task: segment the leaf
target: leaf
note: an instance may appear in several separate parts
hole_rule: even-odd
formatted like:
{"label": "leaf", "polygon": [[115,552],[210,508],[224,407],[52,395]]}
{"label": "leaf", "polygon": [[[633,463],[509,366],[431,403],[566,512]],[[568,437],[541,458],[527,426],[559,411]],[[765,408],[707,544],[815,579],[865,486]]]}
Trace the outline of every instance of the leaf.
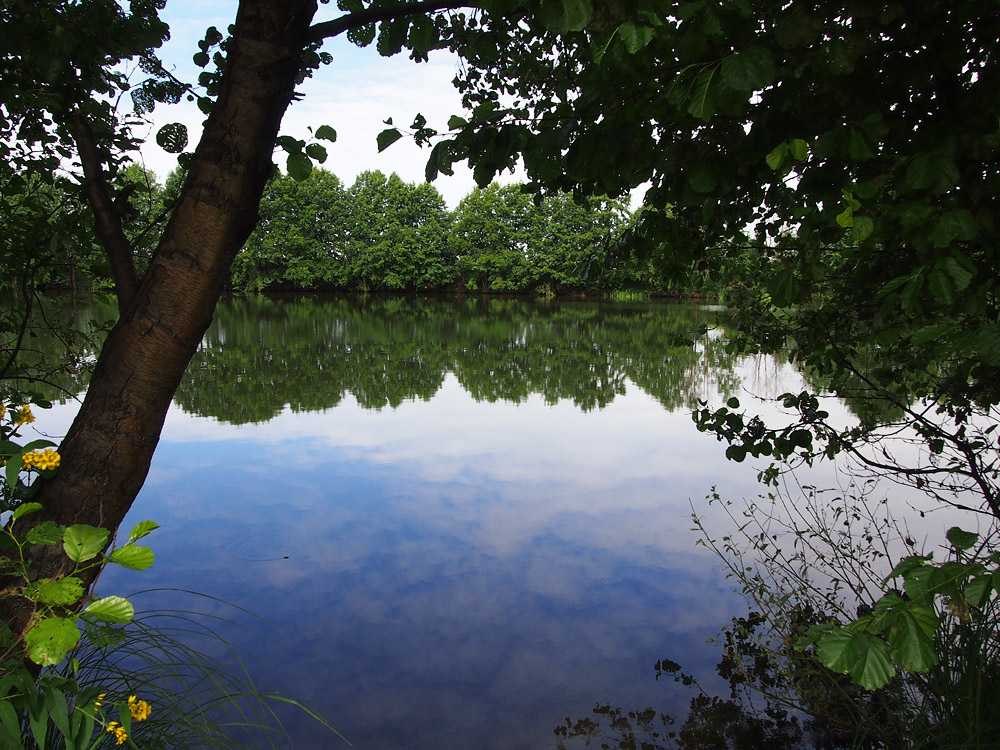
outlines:
{"label": "leaf", "polygon": [[542,0],[539,16],[542,21],[550,30],[563,34],[570,31],[578,31],[584,28],[593,15],[593,10],[590,0]]}
{"label": "leaf", "polygon": [[870,237],[874,230],[874,222],[869,216],[855,216],[853,221],[852,234],[852,238],[854,242],[859,243]]}
{"label": "leaf", "polygon": [[990,573],[974,577],[964,588],[963,594],[967,601],[973,606],[978,608],[984,606],[991,596],[993,588],[993,577]]}
{"label": "leaf", "polygon": [[955,300],[955,290],[949,277],[943,272],[935,268],[930,271],[927,277],[927,286],[935,298],[947,304],[952,304]]}
{"label": "leaf", "polygon": [[66,528],[63,535],[63,542],[64,550],[69,558],[76,563],[84,562],[95,557],[104,549],[110,532],[106,529],[91,526],[84,524],[76,524]]}
{"label": "leaf", "polygon": [[82,615],[104,622],[122,624],[130,622],[134,614],[133,605],[126,599],[120,596],[108,596],[94,602],[83,610]]}
{"label": "leaf", "polygon": [[33,544],[51,545],[59,543],[63,538],[63,528],[59,525],[52,521],[44,521],[28,531],[25,537],[28,543]]}
{"label": "leaf", "polygon": [[278,135],[275,140],[276,144],[282,148],[285,152],[289,154],[302,151],[305,144],[305,142],[292,136],[284,135]]}
{"label": "leaf", "polygon": [[896,662],[905,669],[912,672],[925,672],[939,660],[934,650],[933,636],[939,624],[939,617],[932,609],[918,605],[912,605],[906,610],[896,612],[889,622],[888,640],[892,647]]}
{"label": "leaf", "polygon": [[714,85],[715,75],[719,68],[718,64],[704,68],[698,75],[693,86],[693,93],[687,108],[688,112],[698,118],[706,121],[710,120],[715,111]]}
{"label": "leaf", "polygon": [[629,22],[620,25],[617,30],[617,34],[624,44],[626,49],[629,53],[634,54],[649,44],[652,40],[655,34],[655,30],[647,26],[637,26]]}
{"label": "leaf", "polygon": [[45,666],[55,665],[62,660],[71,649],[75,647],[80,638],[80,632],[75,622],[68,618],[57,617],[44,619],[28,631],[25,637],[28,655],[33,662]]}
{"label": "leaf", "polygon": [[956,291],[961,291],[968,287],[975,274],[975,269],[964,264],[956,257],[950,256],[939,259],[935,265],[938,268],[948,277]]}
{"label": "leaf", "polygon": [[315,143],[310,143],[304,148],[307,155],[321,164],[325,162],[327,158],[327,150],[321,144]]}
{"label": "leaf", "polygon": [[181,153],[186,148],[188,141],[188,135],[186,126],[181,123],[174,122],[166,124],[159,129],[155,137],[156,143],[168,153]]}
{"label": "leaf", "polygon": [[771,169],[776,171],[780,169],[788,152],[789,147],[787,143],[781,143],[770,152],[765,158],[766,163]]}
{"label": "leaf", "polygon": [[728,86],[738,91],[751,92],[763,88],[773,80],[775,72],[773,57],[766,49],[759,47],[752,47],[745,51],[736,53],[728,56],[722,60],[721,67],[722,80]]}
{"label": "leaf", "polygon": [[464,127],[468,124],[467,120],[461,117],[456,115],[452,115],[448,121],[448,126],[449,130],[456,130],[460,129]]}
{"label": "leaf", "polygon": [[23,744],[20,735],[19,724],[20,726],[20,718],[11,705],[10,701],[2,700],[0,705],[0,746],[14,750],[23,750]]}
{"label": "leaf", "polygon": [[42,505],[37,502],[30,502],[28,503],[24,503],[15,508],[12,513],[11,522],[15,521],[24,516],[38,511],[42,509]]}
{"label": "leaf", "polygon": [[147,520],[138,523],[132,530],[129,535],[128,540],[129,544],[138,540],[146,536],[155,529],[159,528],[159,524],[153,521]]}
{"label": "leaf", "polygon": [[793,159],[799,161],[803,160],[807,157],[809,150],[809,145],[805,140],[796,138],[789,141],[788,144],[789,151]]}
{"label": "leaf", "polygon": [[337,133],[330,125],[322,125],[315,131],[315,137],[319,139],[326,140],[330,142],[336,142],[337,138]]}
{"label": "leaf", "polygon": [[854,221],[852,208],[848,206],[844,211],[837,215],[836,220],[837,224],[845,228],[849,228],[853,227]]}
{"label": "leaf", "polygon": [[895,674],[887,644],[879,638],[863,632],[854,632],[841,628],[826,633],[819,638],[817,653],[822,663],[834,671],[849,674],[852,680],[866,689],[873,690],[884,687]]}
{"label": "leaf", "polygon": [[70,576],[62,579],[47,579],[34,583],[26,592],[29,597],[43,604],[57,606],[74,604],[83,596],[85,588],[82,581],[78,578]]}
{"label": "leaf", "polygon": [[378,153],[383,151],[402,137],[402,133],[397,128],[389,128],[380,132],[377,137]]}
{"label": "leaf", "polygon": [[[18,480],[22,465],[22,459],[24,451],[23,449],[7,457],[7,465],[4,468],[4,474],[7,485],[12,488],[17,486]],[[23,505],[18,507],[24,507]]]}
{"label": "leaf", "polygon": [[151,549],[147,547],[141,547],[133,544],[129,544],[113,551],[108,557],[109,562],[114,563],[131,570],[145,570],[152,566],[154,562],[154,555]]}
{"label": "leaf", "polygon": [[983,327],[976,333],[973,345],[976,353],[982,361],[989,365],[996,366],[1000,366],[1000,324],[993,323]]}
{"label": "leaf", "polygon": [[943,192],[957,184],[959,177],[958,170],[951,158],[939,153],[926,153],[914,157],[907,169],[906,178],[911,187],[918,189],[928,189],[932,192],[937,193]]}
{"label": "leaf", "polygon": [[717,181],[717,177],[710,163],[703,162],[699,162],[692,170],[688,180],[692,190],[699,193],[706,194],[711,192],[716,187]]}
{"label": "leaf", "polygon": [[954,549],[962,551],[970,549],[976,545],[979,539],[979,535],[975,533],[965,531],[958,527],[950,527],[946,533],[946,538]]}
{"label": "leaf", "polygon": [[295,152],[287,154],[286,167],[288,176],[296,181],[300,182],[308,178],[312,171],[312,162],[308,155],[302,152]]}

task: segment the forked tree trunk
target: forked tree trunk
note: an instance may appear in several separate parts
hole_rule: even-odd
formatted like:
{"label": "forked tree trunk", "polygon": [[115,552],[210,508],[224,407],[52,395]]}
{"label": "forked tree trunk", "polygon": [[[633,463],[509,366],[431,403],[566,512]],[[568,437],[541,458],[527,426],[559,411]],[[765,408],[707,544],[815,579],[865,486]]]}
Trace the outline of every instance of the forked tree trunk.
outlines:
{"label": "forked tree trunk", "polygon": [[[63,524],[84,523],[114,529],[121,522],[145,480],[168,408],[185,370],[211,320],[233,259],[256,224],[259,202],[272,167],[272,154],[281,119],[291,100],[316,0],[244,0],[240,5],[218,99],[208,119],[175,212],[133,300],[125,305],[101,352],[84,403],[61,446],[62,468],[37,496],[44,510],[23,519],[35,523],[49,518]],[[50,548],[33,559],[34,570],[40,577],[58,574],[67,560],[58,548]],[[23,625],[17,611],[0,611],[11,626]]]}

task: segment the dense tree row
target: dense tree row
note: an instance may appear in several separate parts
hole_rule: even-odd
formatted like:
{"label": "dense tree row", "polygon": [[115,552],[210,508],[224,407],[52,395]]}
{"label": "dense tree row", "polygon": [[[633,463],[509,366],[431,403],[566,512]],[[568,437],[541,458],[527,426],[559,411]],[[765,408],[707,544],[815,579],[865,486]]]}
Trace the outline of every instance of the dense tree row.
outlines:
{"label": "dense tree row", "polygon": [[304,182],[283,175],[270,183],[262,203],[260,223],[233,265],[233,285],[238,289],[252,290],[277,289],[436,290],[458,288],[474,291],[515,292],[605,286],[608,280],[598,278],[609,240],[630,219],[623,201],[592,200],[586,205],[576,204],[568,194],[554,194],[537,203],[517,185],[477,188],[450,213],[438,191],[428,183],[414,185],[377,171],[361,173],[349,189],[332,173],[316,168]]}

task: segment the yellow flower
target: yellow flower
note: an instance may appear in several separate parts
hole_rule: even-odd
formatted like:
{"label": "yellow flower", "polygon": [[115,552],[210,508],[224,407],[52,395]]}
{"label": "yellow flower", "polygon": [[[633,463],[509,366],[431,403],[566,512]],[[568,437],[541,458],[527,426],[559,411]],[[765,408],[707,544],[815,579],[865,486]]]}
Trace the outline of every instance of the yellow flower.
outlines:
{"label": "yellow flower", "polygon": [[60,464],[61,457],[55,449],[47,448],[46,449],[36,450],[25,453],[22,457],[22,468],[27,469],[36,468],[40,470],[56,469]]}
{"label": "yellow flower", "polygon": [[127,731],[116,721],[110,721],[106,728],[106,732],[115,734],[116,744],[119,745],[124,744],[127,738]]}
{"label": "yellow flower", "polygon": [[17,411],[14,417],[14,424],[18,427],[22,425],[34,422],[35,418],[31,411],[30,407],[27,405],[22,405]]}
{"label": "yellow flower", "polygon": [[135,695],[130,695],[128,699],[128,709],[133,718],[137,721],[141,721],[147,719],[151,712],[151,707],[149,703],[143,700],[138,700]]}
{"label": "yellow flower", "polygon": [[106,697],[106,693],[102,693],[97,696],[97,697],[94,703],[95,707],[100,707],[102,704],[103,699]]}

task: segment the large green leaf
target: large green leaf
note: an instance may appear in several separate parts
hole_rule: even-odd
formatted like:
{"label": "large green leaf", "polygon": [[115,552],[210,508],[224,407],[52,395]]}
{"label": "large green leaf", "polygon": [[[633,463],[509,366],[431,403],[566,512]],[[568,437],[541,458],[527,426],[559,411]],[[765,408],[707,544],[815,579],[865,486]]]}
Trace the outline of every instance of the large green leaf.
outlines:
{"label": "large green leaf", "polygon": [[912,605],[908,608],[895,612],[889,623],[888,639],[892,648],[895,661],[906,670],[924,672],[939,661],[934,649],[933,636],[939,624],[939,617],[932,608],[918,605]]}
{"label": "large green leaf", "polygon": [[28,531],[25,537],[28,543],[33,544],[51,545],[59,543],[63,538],[63,527],[52,521],[44,521]]}
{"label": "large green leaf", "polygon": [[142,570],[147,569],[154,563],[154,554],[150,548],[138,546],[133,544],[129,544],[115,550],[108,556],[108,560],[111,562],[133,570]]}
{"label": "large green leaf", "polygon": [[142,521],[135,525],[129,535],[128,542],[130,544],[146,536],[155,529],[159,528],[159,524],[150,520]]}
{"label": "large green leaf", "polygon": [[180,123],[175,122],[166,124],[159,129],[155,137],[156,143],[168,153],[177,154],[183,152],[188,143],[188,135],[186,126]]}
{"label": "large green leaf", "polygon": [[74,620],[61,617],[56,617],[43,620],[26,633],[25,639],[29,658],[35,663],[45,666],[55,665],[61,661],[71,649],[75,647],[80,637],[80,632]]}
{"label": "large green leaf", "polygon": [[711,65],[706,67],[698,73],[690,96],[687,105],[687,111],[697,118],[707,121],[714,115],[716,107],[715,96],[715,91],[717,80],[718,65]]}
{"label": "large green leaf", "polygon": [[134,614],[134,606],[126,599],[119,596],[108,596],[94,602],[83,610],[82,615],[100,621],[110,623],[125,624],[131,621]]}
{"label": "large green leaf", "polygon": [[312,171],[312,161],[306,153],[300,151],[289,153],[286,162],[286,166],[288,175],[297,181],[302,181],[308,178]]}
{"label": "large green leaf", "polygon": [[738,52],[728,56],[722,60],[721,74],[723,82],[728,86],[739,91],[753,91],[758,90],[769,84],[773,79],[775,72],[773,57],[767,50],[759,47],[754,47],[742,52]]}
{"label": "large green leaf", "polygon": [[882,639],[867,633],[838,629],[826,633],[820,637],[818,644],[818,655],[822,663],[834,671],[849,674],[852,680],[866,689],[873,690],[880,688],[887,684],[895,674],[895,669],[892,664],[888,646]]}
{"label": "large green leaf", "polygon": [[19,727],[20,723],[20,717],[14,709],[9,701],[0,701],[0,744],[0,746],[13,750],[23,750],[23,745]]}
{"label": "large green leaf", "polygon": [[377,142],[378,151],[381,152],[383,151],[402,137],[402,133],[397,128],[389,128],[380,132],[376,138]]}
{"label": "large green leaf", "polygon": [[38,511],[42,509],[42,504],[35,502],[30,502],[26,503],[23,503],[13,510],[11,520],[15,521],[24,516]]}
{"label": "large green leaf", "polygon": [[63,535],[63,544],[66,554],[73,562],[80,563],[92,559],[102,552],[107,542],[110,532],[106,529],[83,524],[76,524],[66,528]]}
{"label": "large green leaf", "polygon": [[29,597],[43,604],[55,606],[66,606],[76,603],[83,596],[84,590],[83,582],[78,578],[69,576],[62,579],[47,579],[36,582],[26,592]]}
{"label": "large green leaf", "polygon": [[315,133],[316,138],[334,142],[337,140],[337,134],[334,128],[328,125],[323,125],[318,127]]}
{"label": "large green leaf", "polygon": [[976,545],[979,539],[979,535],[975,533],[965,531],[958,527],[950,527],[946,533],[946,537],[953,548],[960,550],[966,550],[970,549]]}
{"label": "large green leaf", "polygon": [[593,15],[593,8],[590,0],[542,0],[539,15],[543,23],[550,29],[559,33],[565,33],[571,31],[578,31],[584,28]]}

